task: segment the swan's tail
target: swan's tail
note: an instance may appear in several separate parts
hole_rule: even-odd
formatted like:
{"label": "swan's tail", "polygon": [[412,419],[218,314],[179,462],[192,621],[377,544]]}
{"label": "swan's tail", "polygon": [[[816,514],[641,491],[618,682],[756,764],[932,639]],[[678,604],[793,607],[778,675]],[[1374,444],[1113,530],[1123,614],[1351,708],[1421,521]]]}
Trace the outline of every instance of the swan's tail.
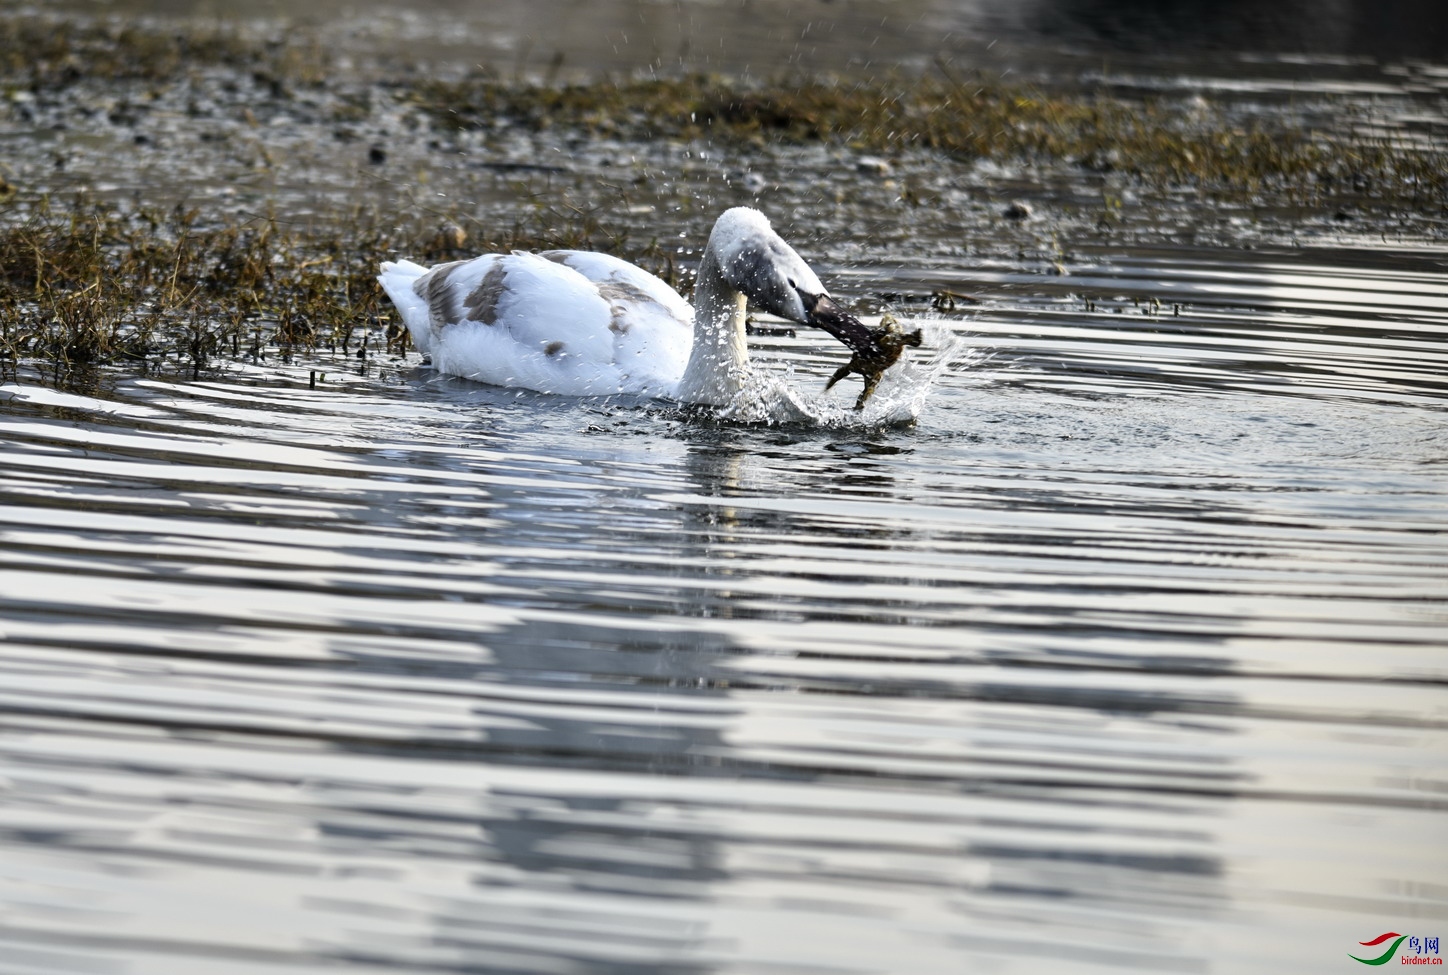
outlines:
{"label": "swan's tail", "polygon": [[398,311],[404,323],[408,327],[414,346],[425,355],[430,352],[431,338],[430,312],[427,301],[417,294],[414,285],[429,269],[407,260],[383,262],[377,279]]}

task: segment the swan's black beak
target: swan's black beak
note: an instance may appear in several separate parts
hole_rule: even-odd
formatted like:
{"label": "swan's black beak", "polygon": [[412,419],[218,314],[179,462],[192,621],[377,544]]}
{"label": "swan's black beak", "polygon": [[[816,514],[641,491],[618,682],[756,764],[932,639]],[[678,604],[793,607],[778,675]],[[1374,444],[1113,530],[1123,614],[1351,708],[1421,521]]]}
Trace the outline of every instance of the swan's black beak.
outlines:
{"label": "swan's black beak", "polygon": [[859,373],[864,378],[865,386],[854,408],[860,410],[874,391],[883,373],[899,359],[905,346],[921,346],[921,331],[905,333],[892,323],[872,329],[842,309],[827,295],[809,295],[801,293],[807,313],[807,323],[825,330],[851,349],[854,354],[850,362],[838,369],[826,385],[826,390],[851,373]]}

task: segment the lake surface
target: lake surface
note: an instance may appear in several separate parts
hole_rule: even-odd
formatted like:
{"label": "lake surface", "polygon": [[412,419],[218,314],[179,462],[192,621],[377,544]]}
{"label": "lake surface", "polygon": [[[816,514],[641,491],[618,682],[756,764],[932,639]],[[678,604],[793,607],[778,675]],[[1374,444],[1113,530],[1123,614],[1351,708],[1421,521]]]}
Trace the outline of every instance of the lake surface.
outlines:
{"label": "lake surface", "polygon": [[[817,423],[723,423],[651,402],[565,399],[441,379],[412,358],[326,356],[222,365],[192,380],[107,370],[57,383],[24,369],[0,396],[0,972],[30,973],[831,973],[1352,971],[1381,932],[1438,938],[1448,927],[1448,248],[1418,225],[1394,239],[1347,213],[1268,218],[1200,202],[1103,237],[1067,206],[1075,190],[998,172],[993,191],[1062,207],[1050,225],[1071,238],[1055,271],[1039,222],[999,227],[1002,244],[965,247],[927,217],[909,242],[841,216],[817,241],[790,235],[838,294],[866,298],[925,330],[928,342],[865,418],[847,410],[855,386],[819,401]],[[828,338],[803,331],[758,336],[761,365],[813,398],[842,356]],[[1299,85],[1274,61],[1246,97],[1286,100]],[[1313,85],[1368,69],[1312,62]],[[943,289],[982,299],[936,310],[925,297]],[[637,226],[666,224],[662,203],[630,211]],[[813,185],[774,196],[806,208]]]}
{"label": "lake surface", "polygon": [[[969,350],[938,377],[914,426],[761,428],[694,421],[664,406],[521,395],[439,378],[412,363],[309,380],[314,366],[242,367],[193,383],[115,375],[89,396],[22,382],[0,387],[4,760],[2,929],[9,971],[307,972],[347,968],[407,971],[878,971],[1327,970],[1381,930],[1434,932],[1443,924],[1448,726],[1448,548],[1447,275],[1359,267],[1346,255],[1263,255],[1225,267],[1204,253],[1102,256],[1086,273],[1102,287],[1192,302],[1180,316],[1024,297],[925,324],[938,348],[953,335]],[[765,339],[763,361],[814,390],[833,360],[826,339]]]}

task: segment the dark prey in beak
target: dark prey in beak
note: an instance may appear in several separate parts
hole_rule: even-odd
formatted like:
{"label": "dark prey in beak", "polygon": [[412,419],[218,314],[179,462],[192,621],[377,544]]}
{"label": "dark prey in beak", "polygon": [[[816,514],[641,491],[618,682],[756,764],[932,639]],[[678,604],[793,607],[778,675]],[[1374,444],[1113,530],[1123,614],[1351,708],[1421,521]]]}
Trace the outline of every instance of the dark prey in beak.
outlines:
{"label": "dark prey in beak", "polygon": [[904,333],[893,320],[887,317],[880,327],[872,329],[844,311],[828,296],[803,296],[808,312],[808,324],[823,328],[854,352],[852,359],[836,371],[825,386],[826,390],[851,373],[858,373],[864,378],[864,388],[853,408],[860,410],[875,390],[884,371],[898,361],[905,346],[921,346],[922,339],[920,330]]}

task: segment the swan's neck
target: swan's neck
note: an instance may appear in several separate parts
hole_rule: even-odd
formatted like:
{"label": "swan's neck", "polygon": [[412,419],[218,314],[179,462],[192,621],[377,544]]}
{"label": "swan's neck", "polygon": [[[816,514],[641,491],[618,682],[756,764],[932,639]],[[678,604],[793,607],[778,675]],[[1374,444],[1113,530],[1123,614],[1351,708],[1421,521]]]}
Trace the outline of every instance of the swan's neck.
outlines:
{"label": "swan's neck", "polygon": [[745,323],[746,298],[725,280],[711,246],[706,250],[698,274],[695,291],[693,338],[691,354],[677,393],[681,401],[713,405],[726,405],[732,402],[743,387],[748,369]]}

